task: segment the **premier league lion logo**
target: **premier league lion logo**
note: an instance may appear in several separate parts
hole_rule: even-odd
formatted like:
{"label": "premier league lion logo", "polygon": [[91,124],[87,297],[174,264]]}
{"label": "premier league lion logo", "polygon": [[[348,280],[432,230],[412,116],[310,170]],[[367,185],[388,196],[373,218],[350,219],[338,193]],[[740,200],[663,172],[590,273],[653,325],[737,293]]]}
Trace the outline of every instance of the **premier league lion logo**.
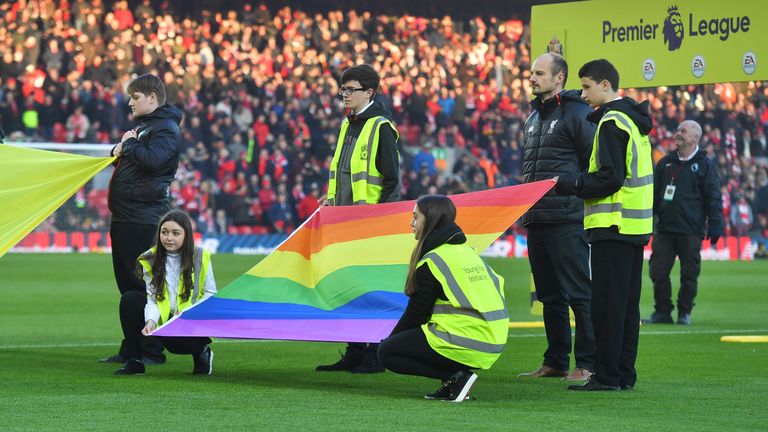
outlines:
{"label": "premier league lion logo", "polygon": [[663,29],[664,41],[667,46],[669,51],[677,50],[681,45],[684,35],[684,30],[681,15],[679,14],[677,6],[672,6],[668,8],[668,16],[665,20]]}

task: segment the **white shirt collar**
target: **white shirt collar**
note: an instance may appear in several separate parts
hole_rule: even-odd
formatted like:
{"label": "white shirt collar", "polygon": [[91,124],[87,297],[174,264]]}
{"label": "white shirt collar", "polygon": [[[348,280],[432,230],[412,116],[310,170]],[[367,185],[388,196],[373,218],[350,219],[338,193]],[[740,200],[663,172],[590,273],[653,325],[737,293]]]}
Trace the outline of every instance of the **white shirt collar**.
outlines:
{"label": "white shirt collar", "polygon": [[688,161],[692,159],[698,152],[699,150],[699,146],[697,145],[693,152],[687,157],[685,158],[680,157],[679,152],[678,154],[679,160],[682,161]]}
{"label": "white shirt collar", "polygon": [[357,112],[353,113],[356,115],[360,115],[362,113],[374,103],[374,102],[372,99],[369,103]]}

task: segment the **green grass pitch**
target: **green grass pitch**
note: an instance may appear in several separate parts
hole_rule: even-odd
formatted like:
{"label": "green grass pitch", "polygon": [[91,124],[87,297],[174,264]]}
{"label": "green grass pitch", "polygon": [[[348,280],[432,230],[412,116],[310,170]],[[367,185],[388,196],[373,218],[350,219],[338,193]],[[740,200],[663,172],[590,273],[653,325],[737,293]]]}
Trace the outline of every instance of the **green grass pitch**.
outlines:
{"label": "green grass pitch", "polygon": [[[517,378],[518,374],[538,367],[545,347],[544,329],[511,329],[507,349],[492,370],[481,372],[470,402],[455,404],[423,400],[423,394],[438,387],[437,381],[388,373],[367,376],[314,372],[314,365],[335,361],[342,344],[217,340],[213,346],[216,356],[214,376],[192,376],[190,356],[169,355],[166,365],[149,366],[145,377],[113,377],[116,365],[98,363],[96,359],[115,353],[121,335],[117,314],[118,293],[113,281],[109,255],[31,255],[9,254],[0,259],[0,430],[178,430],[437,431],[442,430],[527,431],[589,430],[594,431],[745,431],[768,430],[768,344],[720,343],[721,335],[740,334],[749,335],[768,334],[768,262],[704,262],[693,326],[641,326],[637,388],[630,392],[587,394],[566,391],[566,383],[558,380]],[[491,260],[490,264],[506,278],[507,299],[513,321],[536,320],[529,313],[529,273],[527,260]],[[251,267],[258,258],[217,254],[213,265],[220,288]],[[646,276],[641,307],[643,317],[651,314],[653,290]]]}

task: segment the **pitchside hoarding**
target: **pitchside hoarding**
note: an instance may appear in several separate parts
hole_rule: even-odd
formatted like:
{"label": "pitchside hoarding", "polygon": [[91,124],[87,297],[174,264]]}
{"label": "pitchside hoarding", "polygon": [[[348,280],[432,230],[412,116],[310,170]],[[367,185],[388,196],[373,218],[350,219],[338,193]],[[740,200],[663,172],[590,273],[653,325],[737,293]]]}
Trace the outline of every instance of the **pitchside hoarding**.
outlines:
{"label": "pitchside hoarding", "polygon": [[532,58],[546,52],[558,52],[565,56],[571,70],[567,88],[579,88],[578,68],[588,61],[604,57],[616,66],[621,76],[620,87],[654,87],[658,86],[760,80],[768,79],[768,4],[763,0],[734,0],[730,1],[710,0],[649,0],[640,2],[608,0],[587,1],[537,6],[532,7]]}

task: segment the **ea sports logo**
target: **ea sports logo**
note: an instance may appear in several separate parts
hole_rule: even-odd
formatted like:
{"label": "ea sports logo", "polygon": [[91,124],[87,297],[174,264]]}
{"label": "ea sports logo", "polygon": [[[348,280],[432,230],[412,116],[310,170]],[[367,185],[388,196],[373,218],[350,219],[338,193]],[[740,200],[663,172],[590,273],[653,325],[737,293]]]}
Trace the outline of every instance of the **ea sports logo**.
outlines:
{"label": "ea sports logo", "polygon": [[691,68],[692,74],[697,78],[701,78],[705,72],[706,66],[703,56],[697,55],[692,59]]}
{"label": "ea sports logo", "polygon": [[643,64],[642,73],[645,80],[650,81],[655,77],[656,71],[656,66],[654,61],[649,58],[644,61]]}
{"label": "ea sports logo", "polygon": [[752,52],[748,52],[743,56],[742,63],[742,69],[747,75],[751,75],[755,71],[757,66],[756,61],[756,55]]}
{"label": "ea sports logo", "polygon": [[668,15],[664,22],[663,30],[664,42],[670,52],[680,48],[684,35],[684,31],[683,22],[678,10],[677,6],[672,6],[667,9]]}

